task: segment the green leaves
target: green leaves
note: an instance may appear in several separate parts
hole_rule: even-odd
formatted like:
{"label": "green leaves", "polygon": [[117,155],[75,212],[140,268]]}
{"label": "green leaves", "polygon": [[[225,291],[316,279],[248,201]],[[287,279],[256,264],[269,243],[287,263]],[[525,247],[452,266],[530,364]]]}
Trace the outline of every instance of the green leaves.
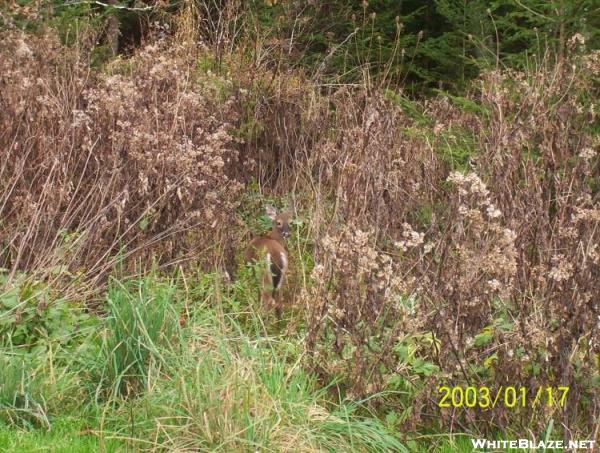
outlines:
{"label": "green leaves", "polygon": [[480,347],[484,346],[490,342],[495,336],[503,332],[508,332],[512,331],[514,327],[514,323],[505,318],[505,314],[503,313],[497,318],[496,318],[492,324],[484,327],[478,334],[473,337],[473,345],[476,347]]}
{"label": "green leaves", "polygon": [[412,363],[412,368],[415,373],[424,375],[425,376],[430,376],[435,374],[439,372],[439,367],[433,363],[420,358],[415,358]]}
{"label": "green leaves", "polygon": [[441,347],[441,343],[432,332],[427,333],[411,335],[404,338],[393,348],[393,351],[398,357],[400,364],[405,364],[411,372],[425,376],[432,376],[440,371],[439,367],[431,361],[427,359],[432,356],[432,349]]}
{"label": "green leaves", "polygon": [[491,341],[494,337],[494,330],[492,326],[486,326],[481,332],[474,337],[474,345],[477,347],[483,346]]}
{"label": "green leaves", "polygon": [[0,305],[7,309],[11,309],[15,308],[18,304],[19,300],[19,292],[17,287],[10,287],[7,291],[0,295]]}
{"label": "green leaves", "polygon": [[28,352],[33,353],[45,351],[50,343],[57,342],[64,346],[70,343],[82,326],[90,321],[90,317],[72,301],[60,297],[44,282],[35,280],[23,274],[17,273],[8,285],[6,273],[0,273],[0,289],[0,319],[0,346],[18,347]]}

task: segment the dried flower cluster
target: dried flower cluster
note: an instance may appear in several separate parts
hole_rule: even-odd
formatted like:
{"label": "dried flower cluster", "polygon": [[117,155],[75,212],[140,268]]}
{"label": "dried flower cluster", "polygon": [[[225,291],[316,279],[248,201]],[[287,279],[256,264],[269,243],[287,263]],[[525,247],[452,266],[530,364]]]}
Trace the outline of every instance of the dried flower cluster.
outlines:
{"label": "dried flower cluster", "polygon": [[193,257],[218,242],[237,225],[233,214],[243,187],[239,174],[238,141],[229,134],[237,117],[233,100],[216,98],[214,84],[227,87],[227,79],[216,80],[194,71],[195,56],[164,39],[145,47],[127,61],[116,61],[103,71],[89,72],[90,48],[65,48],[50,34],[38,38],[4,31],[0,48],[1,87],[0,92],[0,142],[3,178],[0,183],[0,216],[2,223],[0,267],[31,270],[45,267],[64,246],[64,236],[72,233],[78,236],[69,265],[71,269],[84,268],[89,274],[110,270],[110,258],[121,250],[129,257],[143,258],[147,264],[156,259],[165,262]]}
{"label": "dried flower cluster", "polygon": [[[432,134],[402,108],[374,94],[342,88],[328,99],[335,104],[335,117],[314,109],[305,111],[307,125],[314,122],[313,114],[333,133],[312,136],[313,147],[303,152],[305,173],[313,175],[315,200],[322,200],[324,192],[331,194],[331,213],[316,205],[312,227],[317,233],[313,287],[304,293],[312,335],[308,338],[316,369],[325,376],[344,376],[352,395],[364,395],[385,387],[392,368],[385,368],[392,344],[418,332],[430,332],[442,345],[427,355],[441,370],[439,383],[471,381],[474,374],[496,386],[516,383],[566,385],[575,390],[578,406],[557,415],[569,427],[582,422],[577,413],[600,414],[600,401],[593,389],[600,349],[600,269],[598,265],[600,236],[598,184],[600,176],[599,143],[591,130],[598,116],[588,95],[599,91],[588,68],[598,67],[597,53],[558,67],[541,67],[535,72],[496,71],[482,75],[480,89],[470,97],[486,115],[465,112],[442,97],[423,102],[423,112],[436,119]],[[498,407],[482,415],[475,410],[443,416],[511,423],[515,414]],[[400,299],[421,301],[413,315],[417,320],[411,327],[397,310]],[[458,172],[444,151],[450,144],[458,157],[469,146],[471,157]],[[551,414],[523,411],[522,426],[544,425]],[[413,416],[437,410],[430,390],[425,390],[423,403]],[[404,365],[403,378],[411,379]]]}
{"label": "dried flower cluster", "polygon": [[[322,239],[317,256],[318,263],[314,268],[311,275],[315,284],[302,294],[302,299],[309,308],[309,335],[307,340],[314,366],[318,367],[321,374],[343,376],[351,394],[356,396],[381,390],[384,384],[381,363],[392,366],[390,351],[395,342],[386,340],[384,349],[374,351],[364,347],[383,338],[393,338],[401,324],[397,322],[407,316],[400,302],[407,289],[397,261],[391,256],[378,250],[375,245],[375,236],[372,231],[364,231],[353,225],[347,225],[335,236],[326,236]],[[366,375],[371,376],[368,383],[362,377]]]}

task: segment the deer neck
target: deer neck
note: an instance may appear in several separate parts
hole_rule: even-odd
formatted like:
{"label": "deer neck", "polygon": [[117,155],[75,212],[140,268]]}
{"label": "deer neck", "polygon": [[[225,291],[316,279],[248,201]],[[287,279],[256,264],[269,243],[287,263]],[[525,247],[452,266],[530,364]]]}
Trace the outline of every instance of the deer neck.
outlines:
{"label": "deer neck", "polygon": [[268,237],[276,241],[282,245],[284,245],[284,238],[276,228],[273,228],[269,234]]}

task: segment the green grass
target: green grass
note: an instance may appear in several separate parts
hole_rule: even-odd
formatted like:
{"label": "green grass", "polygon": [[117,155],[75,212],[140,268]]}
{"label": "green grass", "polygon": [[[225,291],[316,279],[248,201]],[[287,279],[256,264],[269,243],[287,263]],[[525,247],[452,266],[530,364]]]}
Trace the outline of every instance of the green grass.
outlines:
{"label": "green grass", "polygon": [[[224,288],[219,276],[214,274],[169,278],[155,274],[127,281],[112,280],[105,297],[105,316],[84,322],[86,335],[76,328],[82,321],[77,317],[61,318],[70,337],[48,335],[47,331],[32,330],[28,339],[42,348],[15,347],[9,338],[0,349],[0,451],[30,452],[35,451],[70,452],[139,450],[244,452],[249,451],[361,451],[472,452],[470,437],[464,434],[431,433],[404,438],[400,428],[399,413],[379,414],[358,403],[337,400],[330,391],[302,366],[305,352],[302,328],[290,329],[263,311],[249,272],[241,272],[234,284]],[[523,436],[517,433],[498,434],[497,439],[516,439]],[[556,435],[549,426],[547,436]],[[403,403],[408,408],[413,403],[409,400]]]}
{"label": "green grass", "polygon": [[[107,312],[92,336],[77,335],[78,341],[62,338],[48,340],[45,348],[34,353],[18,354],[3,348],[2,382],[0,386],[0,450],[23,451],[120,451],[126,447],[133,450],[258,451],[405,451],[398,436],[377,419],[367,416],[359,405],[336,401],[301,365],[303,352],[301,335],[282,332],[283,327],[262,314],[252,286],[242,279],[227,291],[222,291],[217,275],[200,275],[194,284],[188,276],[186,285],[154,274],[136,280],[111,282],[104,305]],[[187,319],[182,327],[179,321],[180,315]]]}
{"label": "green grass", "polygon": [[30,430],[26,429],[17,429],[0,423],[0,451],[12,451],[22,453],[33,452],[76,453],[99,452],[101,447],[108,453],[122,451],[122,443],[115,440],[102,440],[94,434],[92,425],[81,416],[74,415],[58,418],[53,421],[51,430],[41,429]]}
{"label": "green grass", "polygon": [[162,360],[162,349],[167,349],[172,345],[178,321],[179,304],[177,298],[177,288],[171,281],[162,281],[152,275],[142,279],[125,283],[113,280],[109,288],[107,298],[107,307],[111,315],[107,319],[105,335],[100,336],[101,345],[98,366],[100,373],[98,381],[104,389],[123,395],[141,391],[147,384],[149,366]]}

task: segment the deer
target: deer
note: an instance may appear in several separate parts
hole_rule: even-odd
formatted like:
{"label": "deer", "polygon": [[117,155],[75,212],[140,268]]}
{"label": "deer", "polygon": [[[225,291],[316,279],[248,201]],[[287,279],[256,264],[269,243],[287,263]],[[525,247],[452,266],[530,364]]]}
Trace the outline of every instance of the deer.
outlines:
{"label": "deer", "polygon": [[282,308],[279,301],[278,293],[283,284],[288,265],[288,254],[285,248],[285,240],[290,236],[290,222],[292,218],[291,210],[280,213],[272,206],[266,206],[266,215],[273,221],[273,227],[268,235],[254,237],[249,243],[245,253],[246,263],[254,264],[260,273],[260,299],[268,306],[275,306],[277,317],[281,320]]}

